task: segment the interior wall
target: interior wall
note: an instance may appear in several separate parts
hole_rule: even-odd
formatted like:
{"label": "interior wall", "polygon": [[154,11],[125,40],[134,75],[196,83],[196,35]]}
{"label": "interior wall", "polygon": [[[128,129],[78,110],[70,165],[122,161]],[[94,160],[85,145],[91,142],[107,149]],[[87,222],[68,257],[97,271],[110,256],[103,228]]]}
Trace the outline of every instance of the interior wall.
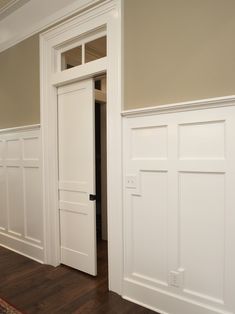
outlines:
{"label": "interior wall", "polygon": [[124,0],[124,108],[128,109],[158,105],[220,96],[231,95],[235,93],[235,42],[234,38],[235,28],[235,21],[234,16],[235,0],[179,0],[175,1],[169,0]]}
{"label": "interior wall", "polygon": [[35,35],[0,53],[0,129],[40,123],[40,99],[39,66],[39,35]]}
{"label": "interior wall", "polygon": [[[124,109],[153,106],[170,103],[221,96],[231,95],[235,93],[234,83],[235,79],[235,43],[233,36],[235,25],[233,14],[235,7],[235,2],[231,0],[222,1],[218,0],[178,0],[177,3],[169,0],[148,0],[147,6],[145,0],[124,0]],[[40,122],[39,73],[39,36],[35,35],[0,53],[0,129],[32,124]]]}
{"label": "interior wall", "polygon": [[[168,0],[148,0],[147,5],[145,0],[124,0],[124,109],[129,109],[221,96],[231,95],[235,93],[234,83],[235,79],[235,45],[234,36],[235,22],[233,15],[235,4],[234,0],[179,0],[175,2]],[[40,122],[39,73],[39,36],[35,35],[0,53],[0,129],[38,123]]]}

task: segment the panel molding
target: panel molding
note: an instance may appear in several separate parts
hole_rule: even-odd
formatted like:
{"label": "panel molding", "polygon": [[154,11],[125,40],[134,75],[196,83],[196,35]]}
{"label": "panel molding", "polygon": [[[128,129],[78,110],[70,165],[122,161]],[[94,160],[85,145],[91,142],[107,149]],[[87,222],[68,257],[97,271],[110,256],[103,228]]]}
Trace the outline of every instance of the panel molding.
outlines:
{"label": "panel molding", "polygon": [[42,196],[41,150],[40,124],[20,127],[0,130],[0,142],[2,146],[0,153],[0,167],[2,170],[0,178],[1,185],[5,191],[0,196],[0,244],[8,248],[38,261],[43,262],[44,258],[43,219]]}

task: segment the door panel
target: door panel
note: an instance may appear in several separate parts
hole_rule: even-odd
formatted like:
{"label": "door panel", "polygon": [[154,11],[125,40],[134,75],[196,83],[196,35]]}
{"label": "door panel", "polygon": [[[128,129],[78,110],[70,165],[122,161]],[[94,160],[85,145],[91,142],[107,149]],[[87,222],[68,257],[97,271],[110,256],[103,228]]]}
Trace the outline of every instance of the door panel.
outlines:
{"label": "door panel", "polygon": [[94,93],[93,80],[90,79],[58,88],[58,127],[59,159],[59,200],[60,222],[61,244],[61,263],[93,275],[97,275],[96,240],[96,212],[95,201],[89,201],[89,194],[95,194],[95,146],[94,127],[95,123],[94,116]]}

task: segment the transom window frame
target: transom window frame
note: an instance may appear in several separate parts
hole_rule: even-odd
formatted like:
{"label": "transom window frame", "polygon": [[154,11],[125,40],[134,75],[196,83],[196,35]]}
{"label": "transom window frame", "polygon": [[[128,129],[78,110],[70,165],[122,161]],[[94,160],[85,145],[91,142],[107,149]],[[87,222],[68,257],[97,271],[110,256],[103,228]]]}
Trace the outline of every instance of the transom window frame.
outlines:
{"label": "transom window frame", "polygon": [[[55,73],[57,72],[61,72],[66,71],[71,69],[66,69],[62,70],[62,54],[70,50],[80,46],[82,47],[82,61],[81,65],[78,65],[78,67],[87,63],[89,62],[85,62],[85,45],[90,42],[92,41],[103,37],[106,36],[106,41],[107,39],[107,34],[106,25],[102,25],[102,26],[90,32],[82,34],[77,38],[73,39],[70,43],[65,43],[57,47],[56,50],[57,57],[56,58],[57,60],[55,64],[55,70],[54,68]],[[107,57],[101,57],[103,58],[101,59],[105,58]],[[94,61],[90,61],[92,62],[96,61],[95,59]]]}

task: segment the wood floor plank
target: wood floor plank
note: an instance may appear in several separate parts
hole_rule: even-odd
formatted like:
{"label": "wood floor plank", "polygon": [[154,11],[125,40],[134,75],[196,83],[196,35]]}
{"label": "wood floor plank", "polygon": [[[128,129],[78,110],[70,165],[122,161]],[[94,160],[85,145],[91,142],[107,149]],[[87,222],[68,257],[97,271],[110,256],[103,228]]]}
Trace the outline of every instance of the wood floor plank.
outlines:
{"label": "wood floor plank", "polygon": [[110,314],[145,314],[156,313],[152,311],[125,300],[116,294],[108,291],[107,245],[105,241],[99,242],[98,257],[98,276],[94,277],[78,271],[64,265],[61,265],[55,268],[48,265],[42,265],[25,257],[4,248],[0,246],[0,272],[1,276],[0,285],[0,297],[4,298],[23,312],[27,314]]}

